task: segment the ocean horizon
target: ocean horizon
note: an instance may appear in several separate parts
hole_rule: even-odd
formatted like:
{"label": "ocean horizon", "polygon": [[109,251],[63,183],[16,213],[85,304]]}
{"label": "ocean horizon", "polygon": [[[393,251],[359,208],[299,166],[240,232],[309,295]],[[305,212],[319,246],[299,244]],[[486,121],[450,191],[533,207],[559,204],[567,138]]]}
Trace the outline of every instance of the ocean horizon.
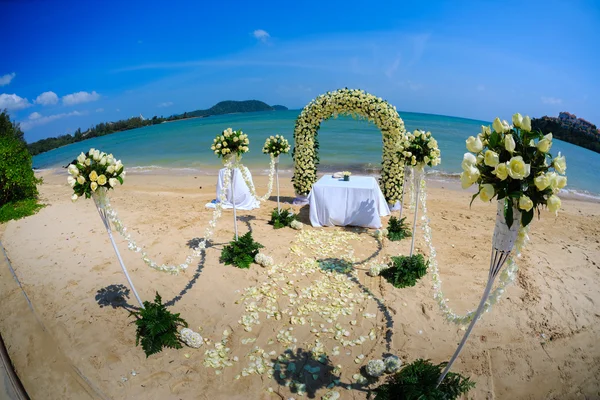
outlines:
{"label": "ocean horizon", "polygon": [[[293,133],[296,119],[301,110],[297,110],[256,112],[223,115],[189,119],[149,126],[111,134],[64,146],[33,157],[33,167],[37,169],[51,169],[65,166],[81,152],[95,147],[120,158],[128,171],[137,173],[160,172],[183,174],[212,174],[222,166],[221,160],[214,155],[210,147],[215,136],[227,128],[240,129],[249,135],[250,150],[241,161],[255,173],[267,173],[269,160],[268,156],[262,153],[262,147],[268,135],[283,134],[293,147]],[[342,170],[349,170],[356,174],[378,175],[381,165],[382,143],[381,133],[373,123],[348,117],[330,118],[322,123],[318,134],[320,163],[318,167],[319,174]],[[448,179],[455,180],[461,172],[461,161],[466,150],[465,141],[468,137],[479,133],[482,125],[490,125],[492,122],[449,116],[409,112],[399,112],[407,130],[421,129],[431,132],[438,142],[441,152],[442,162],[438,167],[428,170],[428,175],[443,180]],[[575,145],[554,139],[551,152],[555,157],[559,151],[567,158],[568,192],[595,199],[600,199],[600,180],[595,175],[600,169],[600,154]],[[293,161],[291,155],[281,155],[280,170],[285,176],[293,173]]]}

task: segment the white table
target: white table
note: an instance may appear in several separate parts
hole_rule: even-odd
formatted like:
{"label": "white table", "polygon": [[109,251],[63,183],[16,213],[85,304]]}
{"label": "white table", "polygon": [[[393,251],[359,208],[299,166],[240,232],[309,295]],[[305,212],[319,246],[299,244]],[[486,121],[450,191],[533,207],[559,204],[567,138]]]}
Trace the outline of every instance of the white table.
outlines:
{"label": "white table", "polygon": [[351,176],[349,181],[343,181],[343,178],[334,178],[329,174],[319,179],[314,185],[308,197],[310,208],[310,219],[312,226],[318,227],[323,226],[344,226],[348,225],[375,228],[382,227],[380,216],[390,215],[390,210],[375,178],[364,176]]}
{"label": "white table", "polygon": [[[252,195],[242,176],[241,172],[236,168],[234,171],[234,180],[235,204],[237,209],[244,210],[252,210],[260,207],[260,203]],[[219,172],[216,190],[217,201],[219,200],[223,187],[224,177],[226,169],[222,168]],[[231,191],[231,185],[226,194],[226,201],[223,205],[223,208],[228,209],[233,208],[233,195]],[[252,177],[250,171],[245,167],[244,167],[252,185],[253,185]],[[206,207],[215,208],[217,203],[213,202],[206,204]]]}

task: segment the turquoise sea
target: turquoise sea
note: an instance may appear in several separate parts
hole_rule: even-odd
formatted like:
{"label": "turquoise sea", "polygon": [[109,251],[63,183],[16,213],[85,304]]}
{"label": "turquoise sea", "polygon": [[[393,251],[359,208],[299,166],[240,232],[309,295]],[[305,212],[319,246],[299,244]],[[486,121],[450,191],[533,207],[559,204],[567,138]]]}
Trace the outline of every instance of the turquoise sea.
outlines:
{"label": "turquoise sea", "polygon": [[[69,145],[35,156],[33,160],[34,168],[43,169],[65,166],[82,151],[87,151],[92,147],[110,153],[121,159],[129,171],[138,173],[167,169],[174,173],[212,173],[221,166],[221,162],[209,149],[214,137],[227,127],[244,130],[250,137],[250,151],[244,157],[243,161],[255,174],[268,170],[268,156],[261,153],[265,138],[271,135],[282,134],[293,144],[293,132],[296,118],[301,110],[280,111],[234,114],[166,123],[113,134]],[[323,121],[319,134],[321,164],[318,169],[322,172],[349,170],[359,173],[376,173],[381,164],[382,142],[380,131],[372,124],[346,117]],[[437,115],[400,112],[407,130],[422,129],[430,131],[438,141],[442,156],[442,163],[432,173],[441,179],[447,179],[460,174],[462,157],[466,151],[465,142],[467,137],[479,133],[482,123],[489,126],[490,122]],[[554,156],[560,151],[566,156],[567,162],[568,189],[584,196],[600,197],[600,154],[555,139],[551,152]],[[292,155],[283,155],[279,169],[291,172],[293,168]]]}

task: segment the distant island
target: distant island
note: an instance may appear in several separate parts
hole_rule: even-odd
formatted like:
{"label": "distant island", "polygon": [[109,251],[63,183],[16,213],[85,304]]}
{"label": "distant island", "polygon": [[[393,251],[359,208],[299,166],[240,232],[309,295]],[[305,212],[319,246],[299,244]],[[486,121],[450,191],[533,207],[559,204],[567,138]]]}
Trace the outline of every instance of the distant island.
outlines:
{"label": "distant island", "polygon": [[256,100],[238,101],[233,101],[229,100],[219,102],[212,107],[206,110],[198,110],[176,115],[172,115],[166,118],[155,116],[148,120],[142,116],[112,122],[100,123],[83,132],[78,128],[73,135],[69,134],[44,139],[28,144],[28,149],[33,156],[68,144],[114,133],[161,123],[192,118],[201,118],[225,114],[255,112],[260,111],[276,111],[287,110],[287,107],[280,105],[275,105],[271,106],[261,101]]}
{"label": "distant island", "polygon": [[583,119],[575,117],[576,115],[566,112],[560,112],[558,118],[545,116],[541,118],[536,118],[532,119],[532,128],[536,130],[540,130],[545,134],[552,133],[555,138],[583,147],[596,152],[600,154],[600,130],[592,123]]}

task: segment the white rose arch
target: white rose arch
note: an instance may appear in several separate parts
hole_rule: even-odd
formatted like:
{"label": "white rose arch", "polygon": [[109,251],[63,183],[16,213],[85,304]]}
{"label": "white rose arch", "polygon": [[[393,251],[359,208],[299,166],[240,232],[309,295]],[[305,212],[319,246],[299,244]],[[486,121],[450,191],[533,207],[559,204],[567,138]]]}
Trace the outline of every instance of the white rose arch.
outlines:
{"label": "white rose arch", "polygon": [[294,136],[295,145],[293,155],[295,163],[294,174],[292,179],[297,195],[304,196],[308,195],[317,179],[318,151],[319,146],[317,135],[321,122],[333,116],[346,115],[366,119],[376,125],[382,132],[383,144],[382,167],[380,186],[387,201],[392,204],[401,199],[403,180],[403,164],[398,155],[396,146],[403,138],[405,131],[404,124],[395,107],[382,99],[361,90],[344,88],[321,95],[305,106],[296,121]]}

